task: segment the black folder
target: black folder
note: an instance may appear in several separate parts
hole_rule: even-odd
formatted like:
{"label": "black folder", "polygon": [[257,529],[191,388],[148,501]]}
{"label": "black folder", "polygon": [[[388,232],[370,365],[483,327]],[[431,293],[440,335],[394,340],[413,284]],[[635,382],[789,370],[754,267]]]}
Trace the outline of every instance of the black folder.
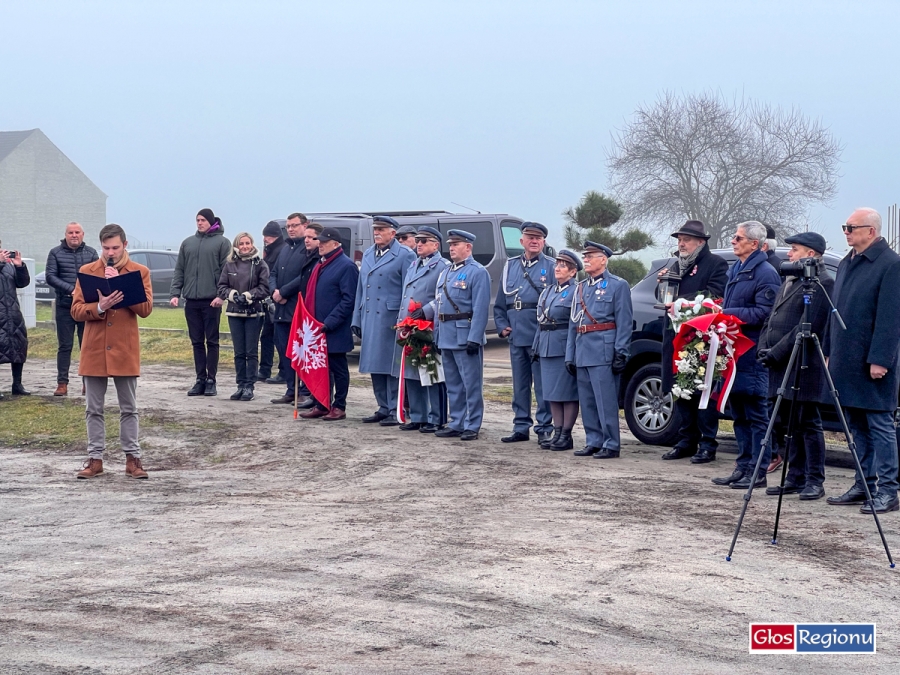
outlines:
{"label": "black folder", "polygon": [[100,301],[98,292],[106,296],[117,290],[122,292],[124,296],[123,300],[111,309],[117,309],[147,302],[147,297],[140,272],[130,272],[109,279],[81,273],[77,275],[85,302],[91,303]]}

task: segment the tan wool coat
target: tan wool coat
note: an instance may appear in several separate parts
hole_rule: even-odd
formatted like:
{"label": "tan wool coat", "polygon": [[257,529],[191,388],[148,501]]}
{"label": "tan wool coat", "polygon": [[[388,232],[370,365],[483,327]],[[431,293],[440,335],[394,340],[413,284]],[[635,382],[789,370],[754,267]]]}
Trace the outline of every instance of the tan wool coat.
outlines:
{"label": "tan wool coat", "polygon": [[[125,308],[108,310],[102,315],[98,314],[98,303],[85,303],[80,283],[75,285],[71,314],[76,321],[85,321],[85,326],[78,373],[82,376],[111,377],[118,376],[140,376],[140,344],[137,317],[146,317],[152,312],[152,291],[149,268],[129,260],[126,253],[118,267],[120,274],[140,272],[147,298],[145,302]],[[104,277],[106,263],[101,259],[81,267],[80,273]]]}

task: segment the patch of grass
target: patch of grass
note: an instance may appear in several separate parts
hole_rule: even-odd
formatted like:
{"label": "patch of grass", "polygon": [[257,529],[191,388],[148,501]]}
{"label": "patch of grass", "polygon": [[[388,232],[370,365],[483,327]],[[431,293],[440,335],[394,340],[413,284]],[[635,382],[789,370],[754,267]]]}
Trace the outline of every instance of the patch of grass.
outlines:
{"label": "patch of grass", "polygon": [[[175,308],[158,306],[154,306],[153,310],[147,318],[138,318],[139,326],[150,328],[177,329],[187,330],[183,307]],[[50,303],[36,303],[36,321],[52,321],[53,319]],[[229,332],[228,320],[223,311],[220,322],[220,331]]]}
{"label": "patch of grass", "polygon": [[[4,422],[0,427],[0,445],[8,447],[30,447],[37,446],[50,449],[67,449],[79,445],[84,446],[86,442],[85,411],[83,402],[64,399],[49,399],[35,396],[9,398],[0,402],[0,408]],[[119,430],[118,414],[111,415],[106,416],[107,438],[118,438]]]}

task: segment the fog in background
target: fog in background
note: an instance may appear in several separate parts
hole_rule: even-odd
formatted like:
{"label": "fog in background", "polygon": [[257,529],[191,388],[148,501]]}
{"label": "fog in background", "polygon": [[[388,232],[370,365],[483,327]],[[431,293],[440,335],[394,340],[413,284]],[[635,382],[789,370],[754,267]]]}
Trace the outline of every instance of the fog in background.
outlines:
{"label": "fog in background", "polygon": [[895,2],[462,2],[28,2],[0,0],[0,131],[39,128],[108,195],[108,221],[121,223],[132,238],[173,247],[194,230],[194,216],[199,208],[212,207],[231,235],[245,229],[258,233],[267,220],[296,211],[444,209],[465,212],[451,202],[542,222],[551,228],[551,243],[562,244],[562,211],[589,189],[606,190],[605,152],[611,132],[663,89],[685,92],[712,90],[801,110],[824,121],[845,146],[839,195],[832,205],[811,211],[810,228],[822,232],[838,253],[847,249],[839,228],[854,207],[868,204],[882,211],[900,198],[896,33],[900,10]]}

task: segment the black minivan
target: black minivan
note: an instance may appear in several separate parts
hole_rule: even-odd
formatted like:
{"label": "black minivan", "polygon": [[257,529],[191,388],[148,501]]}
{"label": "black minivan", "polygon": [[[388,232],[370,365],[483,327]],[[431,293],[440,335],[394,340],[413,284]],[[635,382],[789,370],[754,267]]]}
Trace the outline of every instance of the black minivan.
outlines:
{"label": "black minivan", "polygon": [[[654,445],[674,445],[679,422],[670,394],[662,395],[662,337],[665,318],[660,310],[655,308],[658,270],[675,262],[673,257],[653,260],[648,275],[631,289],[634,319],[630,359],[620,381],[619,404],[624,411],[627,424],[632,434],[643,443]],[[827,430],[841,431],[835,411],[824,405],[822,411],[823,424]],[[841,259],[837,254],[825,252],[824,261],[829,273],[834,277]],[[737,260],[731,249],[720,249],[712,251],[732,264]],[[783,261],[787,260],[788,248],[779,248],[776,252]]]}

